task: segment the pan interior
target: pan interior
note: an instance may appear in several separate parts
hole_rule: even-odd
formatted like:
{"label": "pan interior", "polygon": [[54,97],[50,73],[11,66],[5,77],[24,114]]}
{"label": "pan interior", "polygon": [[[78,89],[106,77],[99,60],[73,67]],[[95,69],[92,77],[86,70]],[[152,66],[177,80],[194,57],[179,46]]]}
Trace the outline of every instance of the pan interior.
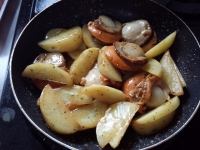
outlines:
{"label": "pan interior", "polygon": [[[175,135],[190,121],[199,105],[200,94],[198,91],[198,86],[200,81],[198,77],[200,70],[196,69],[200,66],[200,50],[198,42],[188,27],[174,14],[165,8],[152,1],[145,0],[143,1],[138,0],[118,1],[108,1],[104,0],[98,1],[93,1],[84,0],[80,1],[60,1],[47,8],[31,20],[20,35],[15,45],[11,56],[10,67],[10,74],[12,89],[17,102],[25,115],[34,126],[48,137],[62,145],[71,149],[73,147],[79,149],[99,149],[94,129],[78,132],[72,135],[60,135],[56,134],[49,129],[42,118],[39,108],[36,104],[36,101],[40,95],[40,91],[34,87],[31,81],[22,77],[21,74],[25,67],[33,62],[36,56],[44,52],[37,44],[37,42],[42,40],[47,32],[51,29],[56,28],[70,28],[78,25],[82,27],[86,23],[97,18],[100,15],[106,15],[114,19],[124,23],[137,19],[145,19],[149,21],[157,33],[158,39],[160,41],[175,30],[177,31],[177,36],[174,43],[170,49],[170,52],[185,80],[187,85],[184,96],[180,97],[181,101],[181,105],[177,111],[174,119],[169,126],[157,134],[146,136],[141,136],[137,134],[130,128],[129,128],[117,149],[141,149],[150,148],[162,143]],[[111,149],[108,145],[105,149]]]}

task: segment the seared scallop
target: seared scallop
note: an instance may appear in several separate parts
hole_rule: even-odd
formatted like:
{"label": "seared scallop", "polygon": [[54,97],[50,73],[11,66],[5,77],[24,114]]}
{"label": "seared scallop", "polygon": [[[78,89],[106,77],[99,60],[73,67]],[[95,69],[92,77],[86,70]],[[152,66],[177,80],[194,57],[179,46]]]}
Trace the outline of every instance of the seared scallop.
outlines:
{"label": "seared scallop", "polygon": [[141,19],[139,20],[135,20],[124,24],[122,30],[122,38],[124,41],[134,43],[140,46],[144,49],[145,53],[147,51],[154,46],[157,42],[157,38],[156,33],[151,26],[148,21]]}
{"label": "seared scallop", "polygon": [[88,23],[88,29],[93,37],[94,37],[100,41],[104,43],[109,44],[113,43],[113,42],[121,40],[122,34],[121,35],[122,26],[120,22],[118,21],[113,20],[110,18],[106,16],[102,15],[103,16],[99,16],[99,18],[95,20]]}

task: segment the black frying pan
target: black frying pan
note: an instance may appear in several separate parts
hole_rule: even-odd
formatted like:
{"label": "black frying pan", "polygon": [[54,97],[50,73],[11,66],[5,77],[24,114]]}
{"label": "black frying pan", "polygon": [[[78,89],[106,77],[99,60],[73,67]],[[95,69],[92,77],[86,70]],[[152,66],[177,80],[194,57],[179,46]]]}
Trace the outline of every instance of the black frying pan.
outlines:
{"label": "black frying pan", "polygon": [[[10,61],[10,76],[13,93],[20,108],[29,121],[41,132],[54,141],[68,148],[87,149],[99,149],[96,138],[95,129],[78,132],[72,135],[60,135],[53,132],[46,125],[41,115],[39,108],[36,104],[36,100],[40,95],[40,91],[33,86],[33,84],[20,75],[26,66],[32,63],[36,56],[45,51],[37,45],[37,42],[43,39],[46,32],[53,28],[68,28],[79,25],[82,26],[83,24],[95,19],[100,15],[106,15],[122,22],[127,22],[136,19],[146,19],[151,23],[157,33],[159,42],[161,40],[171,33],[176,30],[178,31],[177,36],[174,43],[170,49],[171,54],[186,81],[187,85],[184,96],[181,97],[181,104],[177,111],[174,119],[169,126],[157,134],[146,136],[137,135],[132,128],[129,128],[117,149],[142,149],[154,147],[164,142],[174,136],[184,128],[192,118],[197,110],[199,105],[200,95],[199,89],[200,81],[198,77],[200,73],[199,67],[200,65],[200,49],[197,41],[193,34],[184,22],[171,12],[155,2],[147,0],[125,0],[121,1],[107,0],[92,1],[88,0],[78,0],[66,1],[62,0],[54,4],[37,15],[29,22],[20,35],[13,50]],[[103,149],[112,149],[108,146]]]}

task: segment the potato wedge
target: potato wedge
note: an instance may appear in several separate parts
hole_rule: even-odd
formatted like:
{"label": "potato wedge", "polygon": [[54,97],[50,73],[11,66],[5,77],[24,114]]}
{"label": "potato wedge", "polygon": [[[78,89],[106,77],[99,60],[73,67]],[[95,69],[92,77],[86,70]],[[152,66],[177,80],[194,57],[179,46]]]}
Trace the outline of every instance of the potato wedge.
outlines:
{"label": "potato wedge", "polygon": [[87,104],[92,104],[93,100],[92,98],[82,93],[81,94],[81,90],[84,88],[81,86],[76,85],[72,86],[63,86],[60,88],[54,89],[55,93],[64,103],[70,110],[77,108],[79,106]]}
{"label": "potato wedge", "polygon": [[148,124],[150,122],[154,122],[154,121],[159,119],[163,117],[177,109],[180,104],[180,100],[178,96],[176,96],[172,98],[163,104],[154,109],[147,113],[143,115],[136,119],[134,119],[134,123],[135,122],[138,124]]}
{"label": "potato wedge", "polygon": [[82,92],[88,96],[90,96],[91,97],[107,103],[110,104],[116,103],[121,101],[125,101],[126,99],[125,94],[121,91],[117,89],[107,86],[103,85],[99,85],[95,84],[94,85],[88,86],[83,88]]}
{"label": "potato wedge", "polygon": [[173,95],[179,96],[184,94],[183,87],[176,69],[175,68],[175,64],[171,56],[169,51],[166,51],[162,58],[161,58],[160,62],[162,66],[163,70],[163,74],[162,74],[161,78],[166,82],[170,89],[170,93]]}
{"label": "potato wedge", "polygon": [[76,50],[81,44],[82,42],[82,31],[80,27],[78,26],[71,28],[65,31],[61,32],[58,34],[47,39],[43,40],[39,42],[38,43],[39,46],[47,51],[52,52],[67,52]]}
{"label": "potato wedge", "polygon": [[115,148],[119,146],[120,142],[124,135],[127,129],[129,124],[126,124],[124,127],[120,128],[120,130],[118,132],[109,143],[111,147],[115,149]]}
{"label": "potato wedge", "polygon": [[64,84],[67,84],[68,86],[73,85],[73,80],[69,73],[58,67],[51,64],[41,63],[36,63],[27,66],[22,73],[22,76],[34,79],[45,80],[56,82]]}
{"label": "potato wedge", "polygon": [[160,63],[161,62],[159,62],[155,59],[154,58],[150,58],[149,60],[148,58],[148,63],[142,66],[141,65],[141,69],[147,72],[156,76],[161,77],[162,73],[162,67]]}
{"label": "potato wedge", "polygon": [[169,35],[164,39],[156,45],[150,49],[150,50],[145,53],[145,55],[148,59],[149,58],[155,57],[159,55],[168,49],[173,43],[177,33],[175,30],[174,32]]}
{"label": "potato wedge", "polygon": [[137,104],[129,102],[118,102],[120,103],[116,103],[108,107],[104,117],[100,119],[100,120],[97,125],[96,130],[97,140],[101,148],[105,147],[109,142],[113,148],[115,148],[119,145],[120,141],[129,125],[131,121],[131,120],[137,111],[138,111],[139,107]]}
{"label": "potato wedge", "polygon": [[164,128],[171,122],[174,117],[175,111],[172,111],[172,112],[166,115],[159,119],[155,120],[155,121],[142,124],[140,124],[136,121],[135,120],[131,122],[131,125],[136,132],[142,135],[148,135],[156,133]]}
{"label": "potato wedge", "polygon": [[83,38],[83,40],[87,47],[90,48],[94,47],[99,48],[104,47],[102,45],[94,41],[94,39],[88,29],[87,24],[84,24],[82,28]]}
{"label": "potato wedge", "polygon": [[174,64],[174,68],[177,73],[182,86],[182,87],[186,87],[186,83],[184,79],[177,66],[172,58],[171,59],[172,64]]}
{"label": "potato wedge", "polygon": [[77,132],[79,129],[79,125],[75,118],[72,115],[70,111],[60,99],[55,97],[54,92],[54,90],[48,85],[47,85],[41,94],[40,99],[40,109],[43,117],[49,127],[54,131],[61,134],[71,134]]}
{"label": "potato wedge", "polygon": [[72,76],[75,84],[79,84],[81,80],[82,77],[85,77],[94,64],[97,59],[99,52],[99,48],[91,48],[84,50],[79,56],[72,64],[70,67],[70,73]]}
{"label": "potato wedge", "polygon": [[101,74],[106,77],[113,81],[122,81],[121,73],[120,72],[107,58],[104,51],[105,47],[104,47],[99,51],[98,62],[98,67]]}
{"label": "potato wedge", "polygon": [[104,116],[107,109],[107,104],[98,100],[94,100],[92,104],[89,104],[81,106],[72,111],[73,116],[75,117],[80,126],[80,129],[78,130],[83,130],[96,127],[97,124],[100,119]]}
{"label": "potato wedge", "polygon": [[67,31],[67,29],[63,28],[56,28],[49,30],[46,34],[45,39],[47,39],[57,35],[58,34],[62,32]]}
{"label": "potato wedge", "polygon": [[68,52],[68,54],[73,60],[77,59],[80,54],[85,50],[87,49],[87,48],[84,42],[82,42],[80,46],[74,51],[72,51]]}

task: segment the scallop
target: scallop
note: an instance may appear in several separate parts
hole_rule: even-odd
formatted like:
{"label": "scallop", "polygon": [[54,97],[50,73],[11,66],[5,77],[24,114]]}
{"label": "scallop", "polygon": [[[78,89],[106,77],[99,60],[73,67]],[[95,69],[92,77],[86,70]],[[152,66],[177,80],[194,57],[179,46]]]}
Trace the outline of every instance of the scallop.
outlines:
{"label": "scallop", "polygon": [[146,44],[153,36],[153,31],[148,21],[140,19],[141,20],[135,20],[127,23],[123,26],[122,31],[122,39],[128,42],[134,43],[139,45],[141,46]]}
{"label": "scallop", "polygon": [[119,56],[127,62],[132,65],[141,65],[139,66],[146,64],[148,61],[145,55],[144,56],[144,52],[142,48],[136,44],[127,42],[118,42],[118,41],[114,43],[114,46],[116,51]]}
{"label": "scallop", "polygon": [[150,100],[146,103],[146,107],[147,106],[151,108],[155,108],[161,105],[166,101],[166,97],[162,89],[158,86],[153,86],[152,89],[152,94]]}

